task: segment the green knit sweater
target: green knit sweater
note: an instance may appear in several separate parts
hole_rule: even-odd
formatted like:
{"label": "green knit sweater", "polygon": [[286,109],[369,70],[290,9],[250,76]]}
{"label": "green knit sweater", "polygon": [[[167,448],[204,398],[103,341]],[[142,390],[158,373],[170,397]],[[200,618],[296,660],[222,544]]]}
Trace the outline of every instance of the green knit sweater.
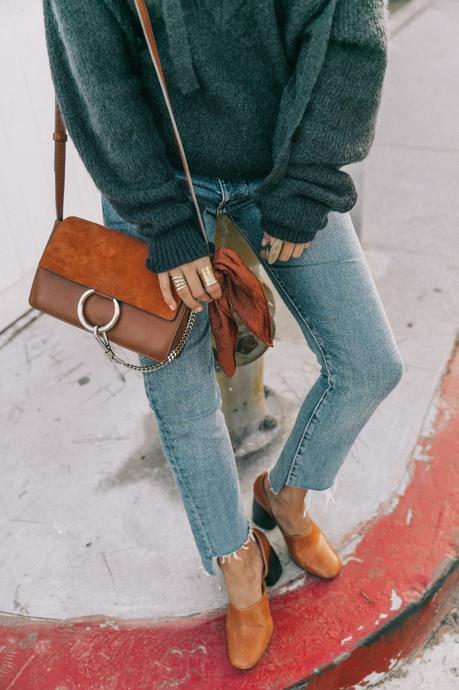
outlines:
{"label": "green knit sweater", "polygon": [[[371,146],[387,57],[386,9],[384,0],[148,0],[149,6],[174,111],[192,174],[234,179],[264,178],[255,198],[262,215],[263,228],[274,236],[295,242],[310,241],[326,224],[328,211],[348,212],[358,198],[352,179],[340,167],[365,157]],[[191,201],[173,174],[181,165],[165,105],[132,0],[43,0],[47,46],[56,94],[68,131],[87,169],[99,190],[125,220],[136,225],[148,244],[148,269],[158,273],[208,254]]]}

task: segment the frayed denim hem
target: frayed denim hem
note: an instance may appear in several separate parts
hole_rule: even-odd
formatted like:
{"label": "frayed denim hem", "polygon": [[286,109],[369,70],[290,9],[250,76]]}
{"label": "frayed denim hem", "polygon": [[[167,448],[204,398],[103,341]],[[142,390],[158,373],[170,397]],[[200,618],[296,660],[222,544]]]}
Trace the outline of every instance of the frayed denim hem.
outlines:
{"label": "frayed denim hem", "polygon": [[241,560],[241,558],[237,552],[241,549],[248,550],[250,541],[255,541],[252,525],[248,521],[247,535],[242,544],[232,551],[221,554],[216,554],[202,560],[202,564],[200,568],[205,574],[210,576],[217,574],[214,563],[218,557],[222,560],[223,564],[226,560],[230,560],[232,557],[236,560]]}
{"label": "frayed denim hem", "polygon": [[[332,485],[326,488],[319,488],[321,489],[305,486],[300,486],[296,484],[284,484],[284,486],[290,486],[300,488],[307,490],[304,500],[304,508],[303,517],[305,517],[310,508],[313,492],[317,492],[326,499],[325,508],[327,508],[330,501],[336,505],[335,495],[337,487],[337,480],[336,476]],[[270,473],[273,467],[272,465],[267,472],[267,476],[269,488],[272,494],[277,495],[281,491],[282,487],[277,491],[273,489],[271,481]]]}

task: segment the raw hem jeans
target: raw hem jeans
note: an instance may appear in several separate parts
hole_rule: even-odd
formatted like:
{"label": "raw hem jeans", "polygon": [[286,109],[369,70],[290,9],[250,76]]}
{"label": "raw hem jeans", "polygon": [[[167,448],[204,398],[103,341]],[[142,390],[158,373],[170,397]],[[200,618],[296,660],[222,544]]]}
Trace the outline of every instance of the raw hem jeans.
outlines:
{"label": "raw hem jeans", "polygon": [[[278,260],[271,265],[261,259],[263,267],[301,329],[307,344],[317,358],[321,368],[320,374],[301,405],[294,426],[269,474],[272,490],[278,493],[284,485],[320,490],[330,489],[342,463],[361,430],[379,404],[397,384],[402,374],[403,366],[388,320],[351,221],[349,214],[330,213],[328,225],[319,232],[301,257],[282,262]],[[252,529],[243,507],[234,454],[221,407],[222,399],[216,379],[207,304],[197,315],[195,325],[180,357],[162,370],[144,375],[145,392],[158,423],[161,443],[179,488],[204,569],[209,574],[215,574],[214,557],[233,553],[248,541]],[[202,210],[209,239],[214,239],[217,211],[228,214],[258,256],[263,234],[260,211],[254,201],[254,191],[261,180],[227,180],[193,176],[195,191]],[[106,199],[102,197],[104,224],[136,236],[136,228],[119,217]],[[176,174],[188,195],[184,174],[177,170]],[[150,358],[139,356],[141,364],[153,363]]]}

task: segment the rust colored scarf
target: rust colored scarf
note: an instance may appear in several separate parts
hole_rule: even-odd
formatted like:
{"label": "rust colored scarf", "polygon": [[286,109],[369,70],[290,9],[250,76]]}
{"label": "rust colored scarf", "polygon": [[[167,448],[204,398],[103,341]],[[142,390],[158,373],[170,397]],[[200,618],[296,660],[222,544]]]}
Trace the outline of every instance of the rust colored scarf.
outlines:
{"label": "rust colored scarf", "polygon": [[273,347],[273,325],[268,302],[260,280],[245,264],[236,252],[229,248],[219,247],[211,257],[212,266],[216,277],[222,289],[222,297],[209,303],[209,315],[211,327],[214,335],[217,352],[217,359],[225,374],[232,377],[236,370],[236,361],[235,357],[238,333],[238,327],[234,313],[238,315],[252,333],[269,346]]}

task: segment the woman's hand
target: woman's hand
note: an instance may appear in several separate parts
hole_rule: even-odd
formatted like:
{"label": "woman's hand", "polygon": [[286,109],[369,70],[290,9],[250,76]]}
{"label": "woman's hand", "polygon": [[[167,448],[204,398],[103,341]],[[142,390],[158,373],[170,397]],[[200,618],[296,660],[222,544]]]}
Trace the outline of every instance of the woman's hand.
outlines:
{"label": "woman's hand", "polygon": [[199,269],[206,267],[211,267],[211,258],[207,256],[178,266],[165,272],[159,273],[158,275],[160,287],[163,297],[171,310],[177,309],[177,305],[172,295],[171,286],[171,280],[172,276],[182,276],[186,281],[187,285],[184,289],[180,289],[178,293],[187,306],[198,312],[202,311],[202,307],[198,302],[209,302],[222,296],[222,292],[218,282],[210,286],[205,287],[198,272]]}
{"label": "woman's hand", "polygon": [[[300,243],[296,243],[285,241],[283,241],[281,252],[278,257],[278,260],[283,261],[287,261],[291,258],[297,258],[301,256],[303,251],[311,245],[311,242]],[[269,248],[272,245],[276,238],[270,235],[266,232],[264,232],[264,236],[262,242],[262,248],[261,253],[262,257],[266,259],[268,254]]]}

